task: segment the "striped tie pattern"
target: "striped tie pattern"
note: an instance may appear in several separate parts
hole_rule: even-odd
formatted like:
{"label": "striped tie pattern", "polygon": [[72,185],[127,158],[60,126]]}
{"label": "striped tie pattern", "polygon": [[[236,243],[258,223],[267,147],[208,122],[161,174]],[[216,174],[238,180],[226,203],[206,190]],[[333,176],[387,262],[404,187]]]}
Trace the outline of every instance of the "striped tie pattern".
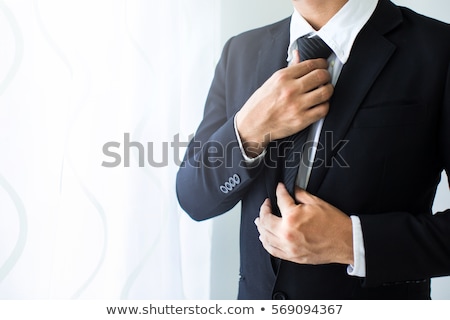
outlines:
{"label": "striped tie pattern", "polygon": [[[284,158],[284,163],[282,164],[283,172],[283,182],[291,195],[294,196],[295,184],[299,166],[301,161],[305,161],[307,159],[302,159],[303,148],[305,144],[308,134],[308,128],[307,128],[285,139],[284,142],[285,151]],[[318,36],[311,37],[308,35],[297,39],[297,43],[301,61],[318,58],[322,58],[326,59],[331,55],[332,51],[324,41]]]}
{"label": "striped tie pattern", "polygon": [[327,59],[331,55],[332,51],[324,41],[318,36],[310,37],[307,35],[297,39],[297,44],[300,55],[301,61],[318,58],[322,58]]}

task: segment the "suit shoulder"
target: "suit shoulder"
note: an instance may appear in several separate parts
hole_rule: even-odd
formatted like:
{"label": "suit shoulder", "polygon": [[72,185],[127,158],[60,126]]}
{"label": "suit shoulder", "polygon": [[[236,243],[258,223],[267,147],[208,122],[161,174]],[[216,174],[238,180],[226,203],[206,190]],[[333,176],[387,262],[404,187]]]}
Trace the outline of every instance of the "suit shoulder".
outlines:
{"label": "suit shoulder", "polygon": [[404,20],[418,27],[422,28],[431,32],[442,32],[445,34],[450,34],[450,24],[444,22],[424,15],[416,12],[408,8],[404,7],[400,7]]}
{"label": "suit shoulder", "polygon": [[432,49],[436,56],[442,57],[440,58],[447,61],[450,55],[450,46],[448,45],[450,42],[450,25],[444,22],[438,20],[418,13],[408,8],[400,7],[402,12],[403,20],[402,28],[400,29],[403,41],[408,41],[417,45],[425,52]]}
{"label": "suit shoulder", "polygon": [[273,34],[277,33],[280,29],[285,29],[286,25],[289,28],[291,18],[289,17],[271,24],[260,27],[243,32],[234,37],[237,38],[245,38],[258,36],[267,32]]}
{"label": "suit shoulder", "polygon": [[231,38],[228,42],[229,42],[240,47],[252,45],[260,41],[264,41],[268,39],[268,37],[275,37],[285,34],[283,35],[289,34],[290,22],[291,18],[289,17],[280,21],[267,25],[246,31],[235,36]]}

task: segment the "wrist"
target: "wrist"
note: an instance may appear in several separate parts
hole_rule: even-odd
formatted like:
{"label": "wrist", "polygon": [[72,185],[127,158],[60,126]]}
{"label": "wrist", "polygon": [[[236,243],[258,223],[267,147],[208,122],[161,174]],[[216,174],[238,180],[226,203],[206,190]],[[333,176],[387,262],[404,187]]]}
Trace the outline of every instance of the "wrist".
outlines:
{"label": "wrist", "polygon": [[260,133],[258,129],[253,127],[252,123],[246,120],[247,119],[240,110],[235,116],[235,128],[238,134],[242,144],[243,149],[248,157],[253,158],[257,157],[263,153],[270,141],[270,133],[264,134]]}

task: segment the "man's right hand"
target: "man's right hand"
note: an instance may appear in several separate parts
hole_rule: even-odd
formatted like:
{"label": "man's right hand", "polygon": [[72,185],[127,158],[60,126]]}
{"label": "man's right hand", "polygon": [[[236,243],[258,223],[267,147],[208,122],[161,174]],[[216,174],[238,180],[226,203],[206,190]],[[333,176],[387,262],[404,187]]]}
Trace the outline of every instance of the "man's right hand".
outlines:
{"label": "man's right hand", "polygon": [[297,52],[292,65],[276,72],[251,96],[236,116],[237,129],[247,154],[250,158],[260,155],[270,141],[287,137],[304,129],[313,123],[326,116],[329,109],[329,101],[334,89],[331,83],[331,77],[327,69],[329,64],[323,59],[315,59],[299,62],[299,57]]}

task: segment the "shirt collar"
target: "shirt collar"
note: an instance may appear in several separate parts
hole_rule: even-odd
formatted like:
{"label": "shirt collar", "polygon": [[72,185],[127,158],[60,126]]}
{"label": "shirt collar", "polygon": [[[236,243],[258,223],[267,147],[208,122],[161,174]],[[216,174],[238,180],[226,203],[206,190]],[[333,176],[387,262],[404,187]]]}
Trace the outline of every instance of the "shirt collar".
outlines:
{"label": "shirt collar", "polygon": [[295,9],[291,19],[290,30],[290,45],[288,51],[288,62],[292,59],[292,51],[297,48],[296,44],[296,40],[300,37],[310,34],[319,36],[333,51],[342,64],[346,63],[349,57],[352,47],[357,36],[372,15],[378,3],[378,0],[349,0],[333,18],[328,21],[320,30],[316,31]]}

